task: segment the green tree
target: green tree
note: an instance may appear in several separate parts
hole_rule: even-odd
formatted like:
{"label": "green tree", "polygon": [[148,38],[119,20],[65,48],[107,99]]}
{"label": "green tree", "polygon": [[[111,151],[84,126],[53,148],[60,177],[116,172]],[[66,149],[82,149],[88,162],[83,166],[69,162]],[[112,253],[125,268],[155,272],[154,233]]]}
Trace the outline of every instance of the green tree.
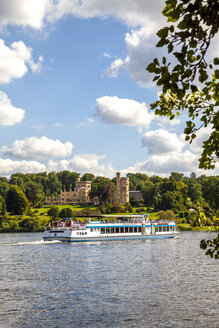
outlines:
{"label": "green tree", "polygon": [[95,178],[95,175],[94,175],[90,173],[86,173],[81,177],[81,181],[89,181],[93,182]]}
{"label": "green tree", "polygon": [[3,204],[5,203],[4,199],[0,194],[0,214],[3,215],[2,211],[4,206]]}
{"label": "green tree", "polygon": [[128,173],[127,176],[129,179],[130,186],[130,190],[137,190],[142,191],[147,183],[149,182],[149,178],[146,174],[136,173]]}
{"label": "green tree", "polygon": [[41,185],[35,182],[31,181],[27,183],[26,184],[26,191],[25,193],[29,201],[32,205],[34,207],[38,204],[40,203],[41,204],[45,196]]}
{"label": "green tree", "polygon": [[112,201],[114,197],[115,185],[110,179],[103,177],[96,177],[92,185],[90,193],[90,198],[93,200],[98,199],[98,200],[101,204],[105,204]]}
{"label": "green tree", "polygon": [[[219,63],[219,58],[206,59],[208,50],[212,39],[216,36],[219,27],[218,0],[166,0],[166,5],[162,12],[170,24],[157,32],[157,34],[160,39],[156,47],[162,47],[167,46],[168,50],[168,58],[163,57],[161,62],[156,58],[148,65],[147,70],[155,75],[153,80],[162,90],[159,100],[151,104],[151,108],[155,110],[155,115],[163,115],[168,117],[172,120],[183,111],[187,110],[190,119],[186,122],[186,127],[184,131],[186,135],[185,139],[191,142],[196,136],[196,131],[203,127],[211,126],[212,131],[208,139],[203,142],[203,151],[199,160],[199,168],[214,168],[219,154],[219,140],[218,136],[219,124],[219,113],[218,109],[219,101],[219,71],[218,67]],[[171,65],[171,62],[176,64]]]}
{"label": "green tree", "polygon": [[2,195],[5,200],[6,198],[7,193],[11,186],[7,182],[3,181],[0,181],[0,195]]}
{"label": "green tree", "polygon": [[47,211],[48,217],[49,215],[52,219],[56,219],[59,215],[59,211],[58,207],[54,206],[50,206],[52,207]]}
{"label": "green tree", "polygon": [[80,174],[75,172],[71,172],[66,170],[67,171],[62,171],[58,173],[57,172],[57,176],[61,183],[61,188],[64,190],[69,191],[69,190],[74,188],[75,187],[75,183],[76,179],[80,177]]}
{"label": "green tree", "polygon": [[165,211],[162,210],[158,212],[158,215],[159,219],[170,220],[175,220],[176,218],[176,217],[173,211],[169,210]]}
{"label": "green tree", "polygon": [[208,177],[204,176],[200,176],[202,177],[197,178],[198,183],[200,183],[203,197],[210,207],[215,210],[219,210],[219,176],[212,176]]}
{"label": "green tree", "polygon": [[60,193],[61,187],[62,186],[61,183],[58,178],[55,172],[50,172],[48,175],[47,188],[49,191],[49,195],[58,195],[56,194]]}
{"label": "green tree", "polygon": [[12,213],[13,214],[18,215],[22,214],[26,212],[29,206],[29,203],[25,195],[22,190],[19,186],[12,186],[9,190],[6,197],[6,201],[7,211]]}
{"label": "green tree", "polygon": [[64,219],[67,218],[72,218],[73,216],[73,212],[71,208],[64,208],[60,211],[59,216],[60,217]]}
{"label": "green tree", "polygon": [[172,177],[176,180],[174,181],[180,182],[178,181],[182,181],[184,174],[183,173],[173,172],[171,173],[171,177]]}

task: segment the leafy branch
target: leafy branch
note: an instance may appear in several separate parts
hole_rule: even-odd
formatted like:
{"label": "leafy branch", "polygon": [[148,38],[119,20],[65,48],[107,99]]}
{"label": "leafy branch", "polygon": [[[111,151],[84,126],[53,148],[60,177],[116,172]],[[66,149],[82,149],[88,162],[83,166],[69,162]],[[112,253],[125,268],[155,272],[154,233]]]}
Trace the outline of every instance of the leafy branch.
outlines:
{"label": "leafy branch", "polygon": [[[191,120],[186,122],[186,127],[184,131],[186,135],[185,139],[191,143],[196,136],[196,132],[202,127],[211,126],[212,132],[207,140],[203,144],[203,150],[200,160],[199,168],[210,169],[214,168],[219,154],[219,115],[218,111],[219,101],[219,69],[215,68],[219,65],[219,58],[214,58],[209,64],[205,58],[211,42],[218,32],[219,22],[219,7],[218,0],[196,0],[192,1],[188,0],[167,0],[162,13],[167,17],[167,21],[175,24],[165,27],[158,31],[157,35],[160,39],[156,47],[167,46],[169,55],[174,57],[173,62],[177,62],[175,66],[163,56],[161,64],[156,57],[148,66],[147,70],[155,75],[153,79],[162,90],[159,100],[151,104],[151,108],[155,110],[155,115],[167,116],[172,120],[186,109]],[[200,121],[198,128],[194,121],[198,117]]]}

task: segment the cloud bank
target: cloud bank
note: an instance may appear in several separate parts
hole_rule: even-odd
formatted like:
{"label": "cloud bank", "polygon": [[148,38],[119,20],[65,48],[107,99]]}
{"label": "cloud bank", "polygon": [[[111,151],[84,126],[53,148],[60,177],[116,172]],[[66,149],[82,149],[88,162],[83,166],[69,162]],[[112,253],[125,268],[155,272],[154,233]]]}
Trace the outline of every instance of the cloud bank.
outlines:
{"label": "cloud bank", "polygon": [[40,138],[34,137],[30,137],[23,140],[15,140],[12,147],[10,148],[4,146],[1,150],[6,155],[11,156],[15,158],[22,159],[38,160],[42,159],[66,157],[70,155],[74,146],[71,142],[67,142],[63,143],[56,139],[56,140],[49,139],[45,136]]}

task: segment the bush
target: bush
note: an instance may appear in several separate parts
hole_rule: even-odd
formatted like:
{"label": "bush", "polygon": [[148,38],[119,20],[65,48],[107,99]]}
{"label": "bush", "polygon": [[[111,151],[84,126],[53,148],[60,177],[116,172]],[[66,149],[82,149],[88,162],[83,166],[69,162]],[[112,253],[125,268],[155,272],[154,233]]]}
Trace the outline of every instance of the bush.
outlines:
{"label": "bush", "polygon": [[179,218],[179,223],[185,223],[183,224],[187,223],[187,220],[184,218],[180,219]]}

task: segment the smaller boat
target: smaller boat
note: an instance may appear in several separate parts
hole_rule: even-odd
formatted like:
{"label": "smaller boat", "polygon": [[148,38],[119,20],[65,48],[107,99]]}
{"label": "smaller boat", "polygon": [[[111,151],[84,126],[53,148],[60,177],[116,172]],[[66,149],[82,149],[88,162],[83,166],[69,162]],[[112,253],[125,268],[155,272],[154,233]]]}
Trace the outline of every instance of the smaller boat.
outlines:
{"label": "smaller boat", "polygon": [[89,218],[84,222],[69,219],[59,220],[54,222],[50,222],[49,226],[45,228],[43,239],[45,241],[51,241],[53,240],[69,242],[84,242],[126,240],[173,238],[180,232],[177,231],[175,221],[155,220],[149,220],[149,214],[144,214],[142,215],[128,215],[124,216],[120,215],[103,215],[100,220],[92,220]]}

